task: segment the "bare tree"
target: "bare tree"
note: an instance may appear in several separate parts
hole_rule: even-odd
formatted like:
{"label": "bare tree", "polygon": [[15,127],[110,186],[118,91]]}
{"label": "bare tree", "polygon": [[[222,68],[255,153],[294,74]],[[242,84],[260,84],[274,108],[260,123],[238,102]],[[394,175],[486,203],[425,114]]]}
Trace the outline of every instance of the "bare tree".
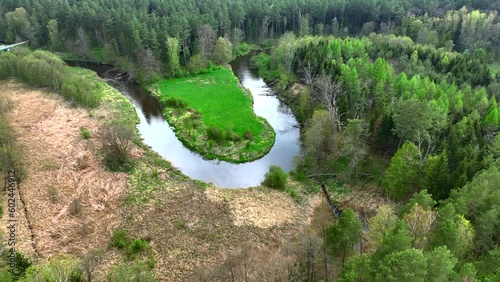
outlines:
{"label": "bare tree", "polygon": [[334,130],[336,125],[339,132],[341,131],[342,125],[340,118],[341,116],[338,112],[337,99],[342,95],[341,86],[340,82],[333,82],[330,75],[322,74],[314,80],[314,84],[316,89],[315,93],[319,101],[324,105],[328,112],[331,120],[331,124]]}
{"label": "bare tree", "polygon": [[201,26],[200,26],[197,31],[199,46],[201,54],[204,60],[206,60],[211,57],[215,44],[216,37],[215,33],[210,25],[206,24],[205,24]]}
{"label": "bare tree", "polygon": [[269,17],[267,16],[265,16],[262,20],[261,25],[260,36],[260,40],[261,42],[268,37],[268,34],[270,22],[271,22]]}
{"label": "bare tree", "polygon": [[140,51],[138,55],[139,63],[141,69],[143,73],[143,76],[148,79],[152,77],[155,74],[160,72],[160,66],[159,62],[151,49],[147,49]]}
{"label": "bare tree", "polygon": [[80,267],[82,272],[86,279],[86,281],[90,282],[94,281],[95,275],[94,275],[98,266],[103,255],[103,251],[101,250],[92,250],[90,251],[84,255],[81,261],[81,265]]}
{"label": "bare tree", "polygon": [[302,80],[305,84],[307,86],[311,88],[313,87],[314,81],[314,69],[310,61],[309,62],[308,60],[307,65],[303,66],[302,71],[303,76]]}

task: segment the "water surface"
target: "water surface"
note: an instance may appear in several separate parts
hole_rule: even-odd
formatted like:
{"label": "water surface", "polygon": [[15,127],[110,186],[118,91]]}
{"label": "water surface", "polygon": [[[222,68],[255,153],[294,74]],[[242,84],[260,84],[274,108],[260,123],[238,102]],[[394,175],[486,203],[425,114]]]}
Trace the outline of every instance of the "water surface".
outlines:
{"label": "water surface", "polygon": [[244,86],[250,90],[254,99],[254,110],[256,114],[266,119],[276,132],[276,141],[270,152],[262,158],[248,163],[236,164],[214,160],[206,160],[200,155],[187,149],[177,138],[173,130],[165,120],[162,114],[162,106],[156,99],[148,94],[133,81],[128,81],[126,76],[115,70],[110,66],[102,65],[82,64],[81,66],[94,70],[109,84],[117,89],[132,102],[141,121],[137,127],[145,143],[189,177],[211,183],[223,188],[245,188],[260,185],[270,165],[277,165],[287,172],[294,168],[294,158],[300,155],[299,125],[288,107],[273,96],[271,90],[260,76],[249,68],[249,56],[244,56],[237,59],[231,63],[234,72]]}

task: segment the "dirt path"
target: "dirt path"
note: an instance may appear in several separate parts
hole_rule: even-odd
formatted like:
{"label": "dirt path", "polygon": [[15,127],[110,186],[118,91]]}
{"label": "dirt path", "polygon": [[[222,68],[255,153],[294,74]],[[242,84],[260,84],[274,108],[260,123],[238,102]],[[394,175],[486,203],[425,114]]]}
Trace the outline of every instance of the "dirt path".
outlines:
{"label": "dirt path", "polygon": [[[26,203],[28,216],[35,240],[33,244],[43,259],[58,254],[70,253],[79,255],[93,248],[105,248],[111,233],[121,222],[121,212],[118,208],[119,200],[125,189],[127,181],[127,174],[106,172],[96,155],[97,140],[99,124],[84,110],[70,107],[58,96],[37,90],[31,90],[17,83],[11,82],[2,85],[3,92],[8,95],[15,106],[6,116],[16,133],[18,142],[22,146],[27,166],[27,177],[20,186],[21,192]],[[25,222],[19,232],[19,251],[33,255],[34,251],[30,246],[27,224]],[[87,128],[92,132],[92,140],[83,140],[80,130],[81,126]]]}

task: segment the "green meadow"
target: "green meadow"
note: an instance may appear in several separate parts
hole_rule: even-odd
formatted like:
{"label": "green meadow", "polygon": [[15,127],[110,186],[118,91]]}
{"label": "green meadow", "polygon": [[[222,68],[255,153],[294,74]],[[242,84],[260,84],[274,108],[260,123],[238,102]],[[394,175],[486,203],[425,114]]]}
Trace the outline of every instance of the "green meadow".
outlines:
{"label": "green meadow", "polygon": [[164,114],[167,120],[175,129],[178,138],[187,146],[203,155],[209,159],[217,159],[235,162],[244,162],[257,159],[268,153],[274,143],[275,132],[265,119],[255,115],[252,106],[253,101],[251,94],[240,86],[239,82],[230,69],[220,68],[211,72],[192,77],[165,80],[155,85],[153,92],[162,102],[165,107]]}

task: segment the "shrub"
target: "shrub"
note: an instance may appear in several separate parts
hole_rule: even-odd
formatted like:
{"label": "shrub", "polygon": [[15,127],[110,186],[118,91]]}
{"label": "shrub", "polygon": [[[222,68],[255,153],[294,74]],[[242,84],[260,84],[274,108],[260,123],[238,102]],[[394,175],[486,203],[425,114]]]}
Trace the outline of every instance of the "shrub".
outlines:
{"label": "shrub", "polygon": [[111,272],[108,277],[107,281],[120,282],[132,281],[151,282],[156,281],[152,272],[149,267],[147,263],[139,261],[135,261],[130,264],[120,264],[113,267]]}
{"label": "shrub", "polygon": [[81,204],[79,199],[74,199],[71,203],[69,207],[69,211],[71,215],[75,216],[79,214],[80,214],[81,210]]}
{"label": "shrub", "polygon": [[178,78],[183,78],[185,75],[184,71],[182,69],[178,69],[176,72],[175,77]]}
{"label": "shrub", "polygon": [[225,134],[223,130],[216,126],[210,126],[207,130],[207,135],[209,139],[215,141],[219,143],[222,143],[225,139]]}
{"label": "shrub", "polygon": [[261,183],[265,186],[276,189],[284,190],[285,188],[288,176],[280,167],[276,166],[270,166],[269,172],[267,173],[266,173],[264,181]]}
{"label": "shrub", "polygon": [[146,250],[149,248],[149,244],[147,241],[139,239],[135,239],[128,247],[127,251],[128,255],[133,255],[137,254],[142,251]]}
{"label": "shrub", "polygon": [[290,171],[289,175],[293,177],[296,181],[303,182],[308,180],[307,176],[301,171]]}
{"label": "shrub", "polygon": [[167,107],[178,109],[187,109],[188,107],[188,103],[179,98],[168,98],[164,100],[163,99],[163,104]]}
{"label": "shrub", "polygon": [[113,233],[110,244],[108,244],[112,247],[115,247],[119,249],[124,249],[127,245],[129,240],[128,236],[127,231],[126,231],[122,229],[118,229]]}
{"label": "shrub", "polygon": [[89,130],[87,128],[83,128],[82,126],[81,131],[82,137],[85,139],[89,139],[91,138],[91,134]]}
{"label": "shrub", "polygon": [[83,106],[89,108],[95,108],[99,105],[101,98],[101,92],[94,90],[94,88],[89,80],[76,77],[69,77],[65,79],[61,89],[61,94],[64,98],[68,100],[74,105],[79,106]]}
{"label": "shrub", "polygon": [[226,140],[232,141],[235,142],[239,142],[241,139],[241,137],[237,134],[230,128],[228,127],[226,130],[225,136]]}
{"label": "shrub", "polygon": [[129,161],[129,154],[128,149],[132,140],[134,136],[135,130],[132,125],[128,125],[116,123],[111,123],[106,125],[105,125],[102,131],[102,145],[105,156],[105,162],[108,166],[108,167],[113,169],[121,166]]}
{"label": "shrub", "polygon": [[254,138],[253,134],[249,131],[248,130],[244,133],[244,137],[246,140],[253,141],[254,139]]}

